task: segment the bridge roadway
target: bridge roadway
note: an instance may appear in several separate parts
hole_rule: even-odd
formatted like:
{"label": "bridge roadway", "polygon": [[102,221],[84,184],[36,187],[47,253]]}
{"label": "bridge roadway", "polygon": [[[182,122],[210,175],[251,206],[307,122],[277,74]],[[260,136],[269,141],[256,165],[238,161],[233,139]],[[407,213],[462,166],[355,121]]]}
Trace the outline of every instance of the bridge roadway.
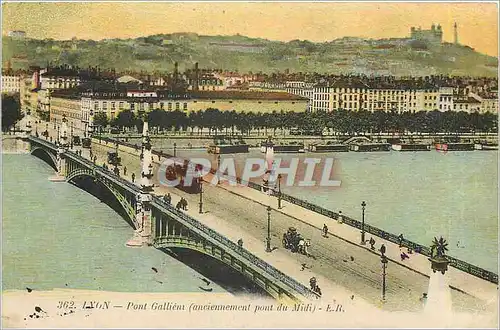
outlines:
{"label": "bridge roadway", "polygon": [[[205,184],[203,197],[204,213],[198,214],[199,195],[188,194],[176,189],[161,186],[155,187],[155,193],[162,195],[168,192],[173,196],[173,204],[181,197],[187,198],[190,207],[188,213],[234,241],[242,238],[246,247],[265,260],[269,260],[273,265],[287,267],[287,274],[298,273],[293,277],[305,282],[312,276],[317,277],[325,299],[333,293],[336,298],[341,297],[349,300],[354,294],[355,300],[380,307],[381,289],[381,269],[380,258],[374,252],[359,244],[359,232],[346,225],[341,225],[313,212],[285,203],[283,209],[277,210],[275,197],[272,202],[272,242],[278,249],[269,254],[264,252],[267,229],[267,217],[265,209],[268,197],[257,191],[243,187],[230,187],[226,185],[212,186]],[[411,255],[409,263],[402,264],[398,262],[399,248],[390,242],[385,242],[390,259],[387,278],[387,302],[381,307],[388,310],[421,310],[419,298],[428,288],[430,265],[424,256]],[[496,285],[476,278],[462,272],[456,271],[461,273],[462,279],[459,288],[468,294],[453,289],[452,294],[455,308],[460,311],[487,310],[496,304]],[[288,226],[294,226],[306,237],[312,239],[311,252],[314,258],[291,253],[281,248],[281,236]],[[129,177],[132,172],[140,173],[138,159],[140,151],[119,147],[123,165],[127,167]],[[94,139],[93,150],[98,156],[98,162],[105,162],[106,151],[114,150],[113,144],[100,144]],[[322,238],[320,229],[323,223],[327,223],[332,232],[328,238]],[[302,263],[312,268],[301,270]],[[155,157],[155,174],[159,163]],[[377,239],[378,247],[381,240]]]}

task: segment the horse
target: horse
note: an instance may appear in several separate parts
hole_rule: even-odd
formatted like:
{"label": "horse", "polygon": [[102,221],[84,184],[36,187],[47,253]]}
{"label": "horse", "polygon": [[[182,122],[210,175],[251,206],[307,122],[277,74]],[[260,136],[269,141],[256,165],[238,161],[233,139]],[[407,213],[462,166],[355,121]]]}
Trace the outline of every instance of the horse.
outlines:
{"label": "horse", "polygon": [[308,249],[311,245],[311,243],[309,239],[305,240],[306,239],[301,239],[298,243],[298,252],[305,255],[309,256]]}

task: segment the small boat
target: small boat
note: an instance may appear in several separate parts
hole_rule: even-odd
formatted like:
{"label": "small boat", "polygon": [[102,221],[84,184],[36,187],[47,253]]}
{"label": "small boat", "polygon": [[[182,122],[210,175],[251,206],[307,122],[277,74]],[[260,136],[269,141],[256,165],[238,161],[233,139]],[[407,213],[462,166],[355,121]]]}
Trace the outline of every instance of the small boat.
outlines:
{"label": "small boat", "polygon": [[438,151],[472,151],[475,149],[475,145],[472,143],[436,143],[434,148]]}
{"label": "small boat", "polygon": [[432,149],[431,148],[430,144],[416,143],[399,143],[397,144],[392,144],[391,149],[397,151],[429,151]]}
{"label": "small boat", "polygon": [[[272,144],[273,150],[276,153],[304,153],[305,151],[304,144],[302,143],[296,143],[298,144],[294,144],[282,145]],[[267,140],[266,142],[261,142],[261,146],[260,149],[262,153],[266,153],[266,147],[268,144]]]}
{"label": "small boat", "polygon": [[214,290],[211,288],[204,288],[200,286],[199,285],[199,289],[200,289],[206,292],[211,292]]}
{"label": "small boat", "polygon": [[347,152],[349,151],[349,147],[348,145],[340,144],[328,144],[328,143],[323,145],[319,144],[314,144],[314,143],[309,145],[309,151],[314,152]]}
{"label": "small boat", "polygon": [[388,143],[365,143],[361,144],[352,144],[350,145],[350,149],[351,151],[360,152],[373,152],[386,151],[390,151],[391,147],[392,146]]}
{"label": "small boat", "polygon": [[474,145],[474,149],[477,150],[487,151],[490,150],[498,150],[498,144],[492,143],[477,143]]}
{"label": "small boat", "polygon": [[213,143],[207,148],[208,153],[219,154],[249,153],[249,145],[245,143],[241,137],[237,138],[234,138],[230,136],[216,136]]}

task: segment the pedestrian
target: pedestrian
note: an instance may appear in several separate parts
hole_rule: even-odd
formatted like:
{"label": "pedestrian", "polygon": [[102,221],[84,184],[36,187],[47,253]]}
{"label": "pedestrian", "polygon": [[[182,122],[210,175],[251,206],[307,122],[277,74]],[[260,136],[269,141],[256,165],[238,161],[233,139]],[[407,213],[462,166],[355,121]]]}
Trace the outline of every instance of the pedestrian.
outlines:
{"label": "pedestrian", "polygon": [[383,243],[380,248],[380,250],[379,250],[382,255],[385,255],[386,249],[385,245]]}
{"label": "pedestrian", "polygon": [[237,242],[240,249],[244,248],[243,247],[243,240],[240,238]]}
{"label": "pedestrian", "polygon": [[317,285],[317,281],[315,277],[311,277],[310,280],[310,284],[311,290],[313,290],[314,291]]}
{"label": "pedestrian", "polygon": [[421,298],[419,299],[421,303],[425,306],[427,299],[427,293],[423,293]]}
{"label": "pedestrian", "polygon": [[179,210],[180,210],[182,206],[180,205],[182,204],[180,199],[179,201],[176,205],[176,209]]}
{"label": "pedestrian", "polygon": [[320,287],[317,285],[316,284],[315,291],[320,297],[322,294]]}
{"label": "pedestrian", "polygon": [[186,199],[184,199],[183,206],[184,206],[184,210],[187,211],[187,209],[188,203]]}
{"label": "pedestrian", "polygon": [[404,239],[403,234],[400,234],[398,237],[399,246],[401,249],[403,240]]}
{"label": "pedestrian", "polygon": [[337,219],[338,223],[342,224],[343,222],[343,218],[342,211],[339,211],[338,214]]}
{"label": "pedestrian", "polygon": [[128,175],[127,174],[127,167],[125,166],[123,170],[124,176]]}
{"label": "pedestrian", "polygon": [[131,177],[132,179],[132,183],[136,182],[135,181],[135,173],[132,173]]}
{"label": "pedestrian", "polygon": [[371,246],[371,250],[375,250],[374,243],[375,245],[375,241],[373,237],[371,237],[369,243]]}
{"label": "pedestrian", "polygon": [[172,198],[169,192],[167,195],[167,200],[168,204],[172,204],[171,203]]}
{"label": "pedestrian", "polygon": [[325,237],[329,237],[327,236],[328,234],[328,228],[326,224],[324,224],[323,229],[323,236]]}

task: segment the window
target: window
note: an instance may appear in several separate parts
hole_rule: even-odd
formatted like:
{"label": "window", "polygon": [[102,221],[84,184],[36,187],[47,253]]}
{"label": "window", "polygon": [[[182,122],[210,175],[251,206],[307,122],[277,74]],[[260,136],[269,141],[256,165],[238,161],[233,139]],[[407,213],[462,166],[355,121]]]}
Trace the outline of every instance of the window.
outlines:
{"label": "window", "polygon": [[175,103],[175,108],[176,110],[180,110],[180,103],[178,102]]}
{"label": "window", "polygon": [[186,111],[188,110],[188,103],[184,103],[183,106],[183,110]]}
{"label": "window", "polygon": [[124,106],[124,102],[119,102],[119,109],[122,110]]}
{"label": "window", "polygon": [[163,110],[164,110],[164,104],[162,101],[160,104],[160,109]]}
{"label": "window", "polygon": [[168,104],[168,110],[171,111],[172,109],[172,104],[170,101]]}
{"label": "window", "polygon": [[131,103],[130,106],[130,110],[133,111],[135,110],[135,103]]}

